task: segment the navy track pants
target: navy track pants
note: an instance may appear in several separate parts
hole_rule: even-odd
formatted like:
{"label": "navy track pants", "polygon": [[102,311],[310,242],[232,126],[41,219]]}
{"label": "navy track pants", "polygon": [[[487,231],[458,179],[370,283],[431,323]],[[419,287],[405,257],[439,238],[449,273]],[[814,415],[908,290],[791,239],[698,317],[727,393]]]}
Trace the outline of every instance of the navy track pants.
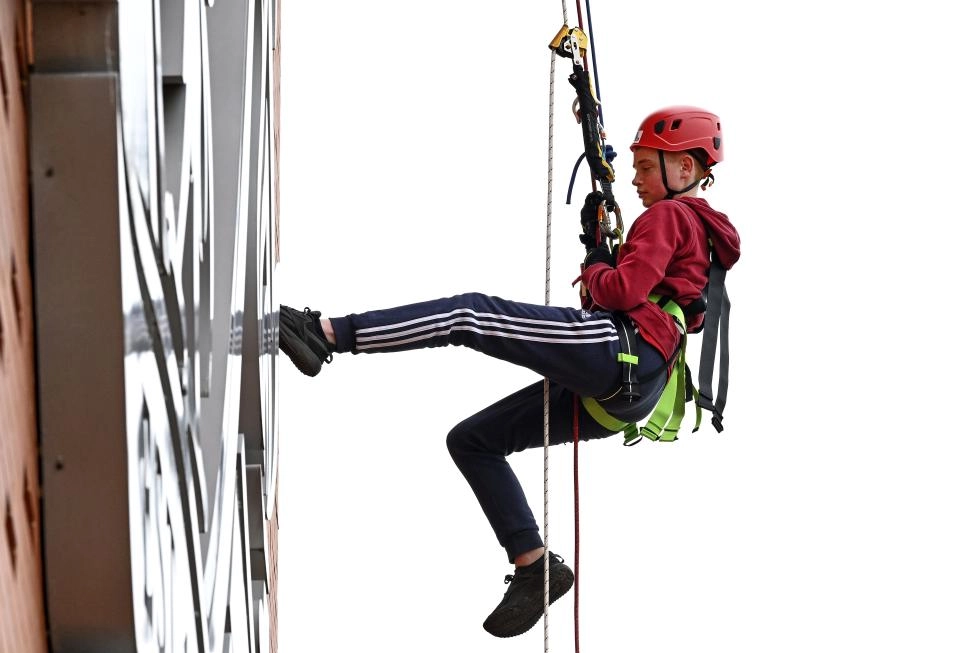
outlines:
{"label": "navy track pants", "polygon": [[[519,303],[475,292],[393,308],[329,318],[336,334],[338,352],[381,353],[459,344],[499,359],[531,369],[550,380],[550,443],[571,442],[573,408],[578,395],[601,398],[614,395],[622,382],[622,367],[616,358],[622,347],[610,312]],[[524,492],[505,457],[511,453],[543,445],[543,380],[516,392],[456,425],[446,438],[450,454],[472,488],[499,541],[512,562],[517,555],[543,545]],[[625,421],[636,421],[650,414],[666,383],[667,365],[657,350],[637,337],[641,399],[628,405],[616,395],[603,404],[607,411]],[[607,437],[613,434],[580,410],[579,439],[583,440]]]}

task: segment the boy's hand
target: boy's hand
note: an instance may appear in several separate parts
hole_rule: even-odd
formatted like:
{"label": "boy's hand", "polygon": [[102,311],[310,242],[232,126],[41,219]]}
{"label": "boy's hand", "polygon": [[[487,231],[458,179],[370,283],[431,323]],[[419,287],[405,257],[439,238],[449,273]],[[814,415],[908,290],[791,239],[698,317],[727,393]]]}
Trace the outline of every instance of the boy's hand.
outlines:
{"label": "boy's hand", "polygon": [[597,242],[597,235],[599,232],[599,210],[605,201],[604,194],[600,191],[593,191],[587,195],[580,213],[580,220],[583,232],[580,236],[580,240],[585,246],[587,250],[596,246]]}
{"label": "boy's hand", "polygon": [[610,252],[605,242],[600,245],[589,249],[584,260],[584,268],[587,268],[597,263],[604,263],[615,268],[615,259],[614,254]]}

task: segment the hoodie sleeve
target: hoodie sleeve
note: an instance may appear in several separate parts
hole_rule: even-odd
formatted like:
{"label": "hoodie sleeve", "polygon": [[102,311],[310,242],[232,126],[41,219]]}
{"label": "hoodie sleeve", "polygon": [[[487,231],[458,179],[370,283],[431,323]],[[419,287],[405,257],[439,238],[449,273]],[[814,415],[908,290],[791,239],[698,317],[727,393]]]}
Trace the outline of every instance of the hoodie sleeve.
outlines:
{"label": "hoodie sleeve", "polygon": [[615,268],[602,263],[593,264],[583,272],[582,280],[596,304],[608,310],[628,311],[647,302],[650,292],[663,281],[668,267],[679,251],[691,248],[694,241],[690,223],[680,207],[671,202],[657,203],[637,218],[620,250],[618,262]]}

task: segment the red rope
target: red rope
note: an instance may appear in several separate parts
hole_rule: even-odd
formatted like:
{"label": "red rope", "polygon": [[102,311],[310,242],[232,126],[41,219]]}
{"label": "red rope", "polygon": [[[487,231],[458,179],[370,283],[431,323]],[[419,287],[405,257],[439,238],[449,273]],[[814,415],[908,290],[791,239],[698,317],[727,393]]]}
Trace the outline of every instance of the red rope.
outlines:
{"label": "red rope", "polygon": [[[585,31],[582,10],[581,2],[577,0],[576,5],[577,14],[578,18],[578,26],[580,30]],[[588,63],[587,58],[583,57],[583,68],[588,72]]]}
{"label": "red rope", "polygon": [[[573,404],[573,475],[574,499],[574,573],[575,577],[574,592],[574,647],[575,653],[580,653],[580,620],[579,616],[580,602],[580,503],[579,480],[579,424],[580,406],[579,397],[575,396]],[[582,11],[581,0],[576,0],[576,5],[579,29],[585,30]],[[594,176],[590,175],[593,192],[597,189],[597,183]],[[583,70],[588,71],[588,58],[583,56]]]}
{"label": "red rope", "polygon": [[[574,496],[574,572],[575,576],[574,595],[574,647],[575,653],[580,653],[580,620],[579,616],[580,602],[579,588],[580,584],[580,516],[579,485],[579,399],[576,395],[574,402],[573,415],[573,474]],[[577,0],[576,5],[579,28],[584,31],[584,25],[581,2]],[[588,71],[588,63],[587,58],[583,56],[583,69]],[[592,176],[592,190],[596,191],[597,185],[594,176]]]}
{"label": "red rope", "polygon": [[574,592],[574,634],[575,652],[579,653],[579,618],[580,552],[579,495],[579,478],[578,474],[579,464],[579,398],[575,395],[573,403],[573,468],[574,502],[574,570],[575,577]]}

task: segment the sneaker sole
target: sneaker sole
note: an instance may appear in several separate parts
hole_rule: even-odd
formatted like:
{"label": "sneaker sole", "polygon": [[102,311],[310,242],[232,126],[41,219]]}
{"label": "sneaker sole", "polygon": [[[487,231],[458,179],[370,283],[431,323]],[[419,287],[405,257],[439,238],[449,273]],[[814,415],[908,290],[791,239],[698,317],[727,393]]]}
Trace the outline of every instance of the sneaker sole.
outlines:
{"label": "sneaker sole", "polygon": [[314,377],[321,371],[322,363],[313,351],[305,344],[288,323],[280,321],[279,347],[287,356],[298,370],[307,376]]}
{"label": "sneaker sole", "polygon": [[[550,578],[549,605],[553,604],[568,592],[574,584],[574,577],[567,568],[560,571],[561,575],[552,573]],[[498,632],[486,631],[499,638],[509,638],[524,634],[533,628],[543,615],[545,611],[542,607],[528,619],[510,624]],[[571,582],[562,583],[562,579]]]}

